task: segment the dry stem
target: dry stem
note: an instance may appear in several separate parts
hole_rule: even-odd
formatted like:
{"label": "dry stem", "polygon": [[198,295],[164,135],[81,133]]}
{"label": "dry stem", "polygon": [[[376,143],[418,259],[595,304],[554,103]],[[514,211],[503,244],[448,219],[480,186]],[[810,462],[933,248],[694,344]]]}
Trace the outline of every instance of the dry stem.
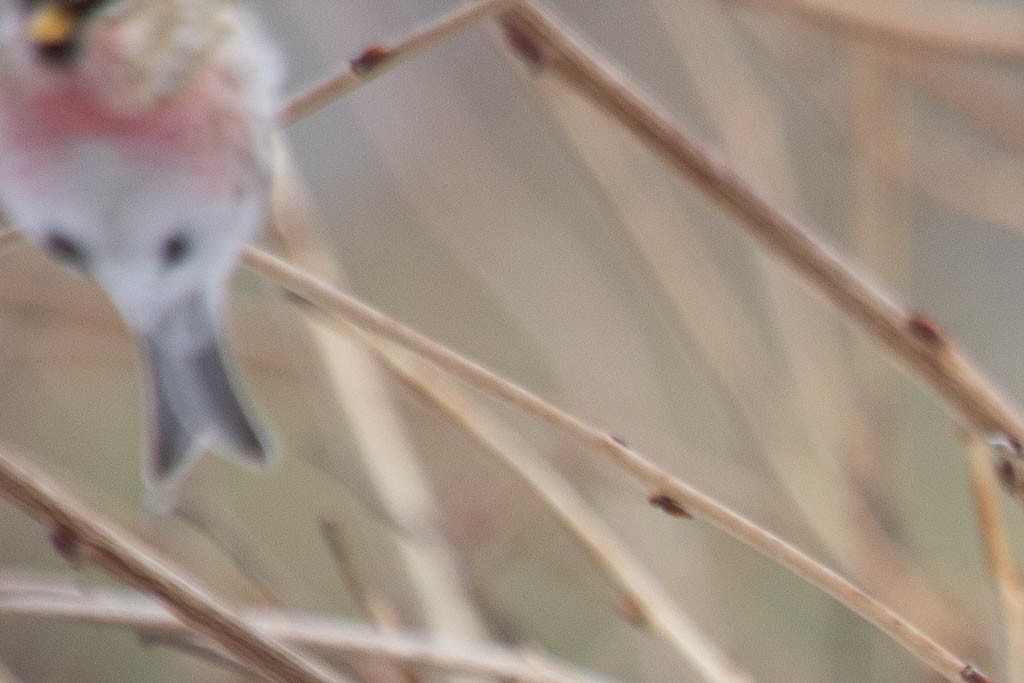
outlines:
{"label": "dry stem", "polygon": [[[444,534],[429,481],[424,474],[414,442],[387,390],[386,379],[370,354],[358,342],[337,336],[319,320],[303,319],[309,346],[323,376],[325,402],[347,417],[366,477],[386,518],[397,523],[405,533],[394,541],[394,550],[417,600],[407,607],[419,610],[426,626],[434,633],[472,638],[482,637],[487,631],[463,583],[457,563],[457,554]],[[287,252],[305,269],[333,282],[344,281],[340,268],[331,258],[324,228],[286,151],[279,145],[276,163],[272,207],[274,234]]]}
{"label": "dry stem", "polygon": [[545,462],[517,433],[501,424],[500,420],[475,401],[450,378],[419,358],[373,336],[360,334],[381,362],[412,390],[443,413],[451,423],[457,426],[499,460],[505,462],[560,518],[624,592],[638,622],[647,625],[673,645],[707,681],[739,683],[750,679],[699,628],[675,603],[674,599],[644,565],[638,561],[625,544],[560,474]]}
{"label": "dry stem", "polygon": [[341,679],[264,634],[257,631],[211,596],[201,590],[179,570],[165,560],[142,548],[107,520],[72,497],[40,470],[6,450],[0,452],[0,495],[51,529],[55,546],[69,559],[93,564],[129,585],[158,597],[183,623],[214,640],[230,653],[270,678],[285,683],[300,681],[332,681]]}
{"label": "dry stem", "polygon": [[391,69],[486,18],[507,9],[519,0],[482,0],[460,9],[430,25],[411,34],[389,47],[376,45],[367,49],[352,61],[347,69],[330,77],[291,99],[280,113],[282,125],[287,126],[297,122],[327,106],[347,93],[387,72]]}
{"label": "dry stem", "polygon": [[354,555],[347,546],[346,537],[338,523],[330,519],[322,518],[318,522],[318,532],[340,576],[367,618],[383,631],[395,631],[401,627],[396,608],[392,605],[383,592],[373,585],[371,577],[363,576],[356,566]]}
{"label": "dry stem", "polygon": [[1024,58],[1024,43],[1020,39],[1024,16],[1016,7],[1000,7],[992,5],[983,8],[978,5],[935,0],[919,6],[909,2],[852,2],[832,0],[727,0],[735,4],[790,12],[824,28],[857,38],[880,43],[889,48],[904,51],[914,50],[939,54],[977,56],[1016,60]]}
{"label": "dry stem", "polygon": [[[410,665],[422,665],[441,670],[462,672],[505,680],[545,683],[611,683],[606,679],[592,672],[578,670],[535,653],[518,652],[450,637],[428,639],[412,634],[382,633],[361,625],[306,613],[289,613],[279,610],[248,610],[242,611],[245,620],[276,639],[316,650],[324,655],[360,655],[378,657]],[[114,590],[90,589],[85,594],[64,582],[19,579],[14,581],[0,581],[0,613],[127,628],[147,634],[180,636],[185,630],[173,615],[156,602]]]}
{"label": "dry stem", "polygon": [[819,292],[917,372],[961,416],[980,432],[1000,432],[1019,442],[1024,441],[1024,419],[969,362],[944,333],[925,317],[910,313],[886,298],[829,247],[820,242],[805,226],[772,204],[731,168],[681,130],[664,111],[576,39],[548,14],[531,6],[522,6],[504,15],[509,26],[539,47],[543,63],[610,113],[709,196],[733,212],[752,236],[799,271]]}
{"label": "dry stem", "polygon": [[[384,594],[374,583],[371,577],[367,576],[357,568],[354,553],[350,552],[346,535],[338,523],[322,517],[318,522],[318,530],[321,538],[346,586],[361,609],[364,617],[368,619],[383,632],[394,632],[401,629],[397,611]],[[370,662],[369,665],[359,660],[352,660],[349,665],[360,674],[360,678],[381,683],[415,683],[419,680],[409,671],[392,662]]]}
{"label": "dry stem", "polygon": [[964,439],[971,486],[977,512],[979,529],[989,569],[998,592],[1003,623],[1005,656],[1008,665],[1007,674],[1009,683],[1024,683],[1024,589],[1018,567],[1013,557],[1005,523],[1000,508],[997,480],[991,464],[991,448],[984,438],[976,434],[966,434]]}
{"label": "dry stem", "polygon": [[674,506],[710,523],[775,561],[833,597],[882,630],[921,660],[951,681],[959,681],[968,664],[941,646],[899,615],[834,572],[754,523],[666,472],[640,454],[623,445],[615,438],[413,330],[261,250],[249,247],[243,257],[244,265],[326,312],[340,317],[363,330],[383,337],[428,359],[440,367],[478,388],[501,398],[573,437],[579,445],[606,454],[668,508]]}

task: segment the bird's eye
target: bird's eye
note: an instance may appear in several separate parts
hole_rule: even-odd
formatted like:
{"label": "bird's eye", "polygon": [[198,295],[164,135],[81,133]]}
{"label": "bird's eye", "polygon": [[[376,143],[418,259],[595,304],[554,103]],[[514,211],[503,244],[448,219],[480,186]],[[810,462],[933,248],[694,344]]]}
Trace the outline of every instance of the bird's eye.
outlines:
{"label": "bird's eye", "polygon": [[161,258],[164,265],[168,267],[172,267],[180,264],[187,258],[191,251],[192,247],[191,239],[186,234],[175,234],[165,240],[161,247]]}
{"label": "bird's eye", "polygon": [[62,233],[52,233],[45,238],[44,247],[53,258],[75,268],[83,269],[86,265],[87,259],[87,253],[84,247],[74,239]]}

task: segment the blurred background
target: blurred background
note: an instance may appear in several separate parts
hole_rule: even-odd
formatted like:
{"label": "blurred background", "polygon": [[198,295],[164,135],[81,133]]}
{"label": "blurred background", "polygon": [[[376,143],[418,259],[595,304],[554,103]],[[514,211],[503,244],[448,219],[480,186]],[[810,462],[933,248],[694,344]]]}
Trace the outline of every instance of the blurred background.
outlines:
{"label": "blurred background", "polygon": [[[984,561],[956,425],[934,398],[783,266],[755,246],[735,223],[583,98],[511,57],[494,25],[480,25],[453,38],[287,130],[285,138],[323,231],[302,237],[357,297],[627,441],[674,474],[723,501],[852,579],[957,653],[999,678],[1005,667],[997,599]],[[286,607],[406,629],[481,638],[543,651],[614,679],[655,683],[704,679],[670,642],[631,620],[623,590],[525,480],[486,444],[488,435],[547,467],[544,478],[570,485],[664,586],[675,607],[751,679],[770,681],[939,680],[887,637],[790,573],[702,523],[679,523],[647,505],[645,493],[607,462],[524,414],[440,377],[426,383],[453,396],[446,412],[373,359],[358,338],[306,314],[256,275],[240,271],[232,289],[230,337],[240,376],[279,444],[280,466],[258,475],[207,455],[183,487],[174,516],[150,514],[140,476],[143,414],[133,349],[119,320],[98,289],[23,248],[0,259],[0,444],[21,451],[98,509],[114,517],[233,603]],[[938,319],[979,366],[1017,404],[1024,394],[1020,271],[1024,258],[1024,8],[1013,0],[745,0],[548,0],[560,17],[776,203],[798,216],[903,304]],[[144,643],[133,631],[5,615],[0,609],[0,660],[24,681],[234,680],[238,673],[161,641]],[[459,6],[443,0],[262,1],[253,3],[287,58],[289,95],[340,69],[366,46],[397,39]],[[73,571],[55,554],[44,529],[7,505],[0,507],[0,577],[107,586],[97,571]],[[401,680],[393,670],[354,667],[362,681]],[[1020,542],[1021,509],[1004,500],[1009,527]]]}

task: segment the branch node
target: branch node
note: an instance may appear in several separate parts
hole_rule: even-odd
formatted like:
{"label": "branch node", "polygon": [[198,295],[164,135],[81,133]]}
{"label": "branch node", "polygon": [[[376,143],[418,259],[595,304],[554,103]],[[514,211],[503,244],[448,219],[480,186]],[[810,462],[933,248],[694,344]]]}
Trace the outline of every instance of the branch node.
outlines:
{"label": "branch node", "polygon": [[50,536],[50,541],[57,553],[67,562],[76,569],[82,568],[83,560],[82,545],[80,537],[73,529],[66,525],[58,523],[52,528]]}
{"label": "branch node", "polygon": [[920,312],[911,312],[908,317],[908,325],[911,332],[916,339],[931,347],[943,347],[948,344],[948,340],[943,330],[934,319]]}
{"label": "branch node", "polygon": [[1000,457],[995,466],[998,477],[1003,486],[1009,489],[1017,488],[1018,480],[1016,470],[1012,462],[1005,458]]}
{"label": "branch node", "polygon": [[638,628],[647,628],[648,622],[645,609],[637,596],[627,593],[620,596],[616,604],[616,611],[619,616],[632,626]]}
{"label": "branch node", "polygon": [[968,664],[961,672],[961,678],[968,683],[993,683],[993,679],[978,669],[974,665]]}
{"label": "branch node", "polygon": [[507,18],[502,18],[501,23],[506,43],[520,60],[536,68],[544,66],[544,54],[540,44],[517,24]]}
{"label": "branch node", "polygon": [[615,433],[609,433],[608,435],[610,439],[620,446],[624,448],[630,448],[625,438],[621,434]]}
{"label": "branch node", "polygon": [[353,70],[358,74],[363,75],[377,68],[385,61],[392,56],[392,49],[379,44],[375,44],[367,48],[356,57],[351,60],[350,64]]}
{"label": "branch node", "polygon": [[648,501],[651,505],[659,508],[668,515],[681,518],[692,519],[692,515],[676,500],[670,496],[660,492],[654,492],[649,496]]}

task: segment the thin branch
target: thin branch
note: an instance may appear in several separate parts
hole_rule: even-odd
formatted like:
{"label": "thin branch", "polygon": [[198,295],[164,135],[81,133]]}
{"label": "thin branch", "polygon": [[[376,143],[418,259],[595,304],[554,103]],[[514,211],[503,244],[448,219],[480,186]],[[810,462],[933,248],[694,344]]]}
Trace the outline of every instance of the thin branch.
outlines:
{"label": "thin branch", "polygon": [[483,20],[507,9],[520,0],[482,0],[458,10],[432,24],[409,35],[391,46],[374,45],[352,60],[347,69],[330,77],[292,98],[279,114],[282,125],[289,126],[317,112],[353,90]]}
{"label": "thin branch", "polygon": [[[654,183],[635,166],[649,162],[649,152],[591,101],[540,70],[535,80],[537,88],[610,203],[635,247],[705,361],[731,396],[765,461],[811,529],[836,562],[836,568],[861,580],[867,590],[883,600],[918,607],[921,621],[948,633],[960,633],[961,620],[956,620],[928,580],[891,537],[872,504],[848,481],[850,472],[835,466],[845,452],[884,454],[888,449],[874,447],[872,429],[884,423],[871,420],[851,374],[843,320],[808,291],[794,291],[791,272],[770,254],[755,250],[749,264],[771,321],[768,331],[755,329],[733,285],[725,281],[679,199],[675,179],[652,167],[660,182]],[[671,40],[727,156],[743,167],[758,186],[773,191],[786,205],[798,205],[799,197],[785,114],[757,73],[734,22],[714,4],[685,6],[676,0],[652,0],[652,5],[671,32]],[[788,391],[778,392],[778,375],[760,360],[778,347],[788,373]],[[868,349],[873,365],[884,365],[884,377],[894,382],[890,359],[862,335],[856,349]],[[887,237],[900,232],[888,225],[883,232]],[[873,557],[887,558],[882,572]],[[878,239],[879,250],[891,243]]]}
{"label": "thin branch", "polygon": [[[418,665],[451,672],[461,672],[510,680],[541,683],[612,683],[609,679],[588,671],[583,671],[533,652],[516,652],[488,644],[446,637],[429,639],[413,634],[383,633],[356,623],[306,613],[249,609],[242,612],[246,621],[273,638],[306,648],[316,649],[322,655],[357,655],[377,657],[409,665]],[[10,586],[0,579],[0,613],[105,626],[127,628],[153,634],[181,635],[185,629],[163,606],[151,600],[113,590],[91,589],[85,593],[70,590],[66,583],[18,580]]]}
{"label": "thin branch", "polygon": [[[319,534],[331,557],[340,576],[362,610],[362,616],[369,619],[383,632],[394,632],[400,630],[401,624],[396,609],[365,571],[358,570],[356,554],[350,551],[347,534],[352,534],[351,530],[346,529],[344,534],[342,528],[336,521],[321,517],[317,525]],[[393,662],[383,662],[379,660],[365,662],[355,660],[348,663],[363,679],[377,683],[417,683],[419,679],[411,671]]]}
{"label": "thin branch", "polygon": [[238,658],[271,679],[286,683],[296,681],[333,681],[342,679],[253,628],[213,597],[201,590],[180,570],[141,546],[107,520],[69,495],[51,478],[22,458],[5,449],[0,451],[0,495],[32,517],[51,528],[56,549],[69,558],[97,566],[128,585],[156,596],[185,624],[212,639]]}
{"label": "thin branch", "polygon": [[977,3],[957,3],[939,0],[931,0],[923,5],[910,2],[855,2],[831,0],[725,0],[734,4],[794,14],[820,27],[859,39],[879,43],[891,49],[903,51],[918,51],[948,55],[984,57],[1015,60],[1024,59],[1024,43],[1020,39],[1024,17],[1017,6],[1000,7],[993,4],[980,8]]}
{"label": "thin branch", "polygon": [[[345,416],[357,446],[363,472],[386,519],[395,521],[405,534],[392,544],[416,601],[409,606],[419,612],[424,623],[433,633],[472,638],[485,636],[486,625],[478,613],[465,586],[457,561],[458,555],[444,533],[431,485],[425,474],[412,437],[386,387],[386,378],[361,343],[340,337],[318,320],[306,318],[297,330],[304,330],[324,383],[327,402]],[[285,148],[277,144],[272,202],[273,235],[294,261],[320,277],[338,284],[344,280],[340,267],[332,260],[325,229]]]}
{"label": "thin branch", "polygon": [[138,635],[141,644],[148,647],[159,646],[166,647],[200,660],[210,663],[238,676],[245,676],[248,680],[261,678],[259,672],[240,662],[206,639],[201,640],[193,633],[189,631],[176,634],[155,634],[141,631]]}
{"label": "thin branch", "polygon": [[672,644],[707,681],[740,683],[749,679],[676,605],[671,595],[569,483],[514,432],[470,397],[451,379],[418,357],[402,352],[393,345],[369,335],[360,334],[383,364],[414,392],[443,413],[447,419],[516,473],[550,507],[623,591],[637,621],[648,626]]}
{"label": "thin branch", "polygon": [[368,578],[360,575],[366,573],[356,570],[354,553],[350,552],[346,539],[339,524],[333,520],[322,518],[318,520],[317,528],[320,536],[331,557],[340,576],[362,610],[363,614],[384,631],[394,631],[400,629],[400,624],[396,609]]}
{"label": "thin branch", "polygon": [[988,566],[999,595],[1004,637],[1004,651],[1007,663],[1007,680],[1011,683],[1024,683],[1024,587],[1019,569],[1013,557],[1006,526],[1000,508],[997,480],[992,465],[992,448],[982,436],[975,434],[965,434],[964,442],[972,492],[977,512],[979,531],[983,544]]}
{"label": "thin branch", "polygon": [[291,580],[286,571],[269,551],[260,546],[251,530],[238,517],[234,509],[228,505],[221,506],[219,501],[214,495],[180,495],[188,492],[181,490],[178,499],[171,510],[171,514],[207,538],[237,569],[239,574],[251,582],[268,604],[283,605],[296,602],[290,588]]}
{"label": "thin branch", "polygon": [[969,664],[947,650],[892,610],[839,575],[771,533],[663,470],[641,454],[623,445],[619,440],[430,339],[266,252],[250,247],[243,255],[243,265],[326,312],[340,317],[364,331],[379,335],[420,355],[468,383],[502,399],[573,437],[579,445],[605,454],[649,491],[652,500],[668,511],[683,511],[708,522],[778,563],[825,592],[883,631],[919,659],[951,681],[960,681],[964,671],[975,671]]}
{"label": "thin branch", "polygon": [[956,348],[952,340],[928,318],[907,311],[889,300],[831,249],[816,238],[805,226],[772,204],[723,161],[688,135],[657,105],[580,42],[546,12],[524,5],[503,16],[518,45],[528,41],[541,63],[596,102],[705,193],[736,215],[749,233],[803,275],[816,289],[860,326],[918,373],[950,406],[978,431],[1002,433],[1019,443],[1024,441],[1024,419]]}

